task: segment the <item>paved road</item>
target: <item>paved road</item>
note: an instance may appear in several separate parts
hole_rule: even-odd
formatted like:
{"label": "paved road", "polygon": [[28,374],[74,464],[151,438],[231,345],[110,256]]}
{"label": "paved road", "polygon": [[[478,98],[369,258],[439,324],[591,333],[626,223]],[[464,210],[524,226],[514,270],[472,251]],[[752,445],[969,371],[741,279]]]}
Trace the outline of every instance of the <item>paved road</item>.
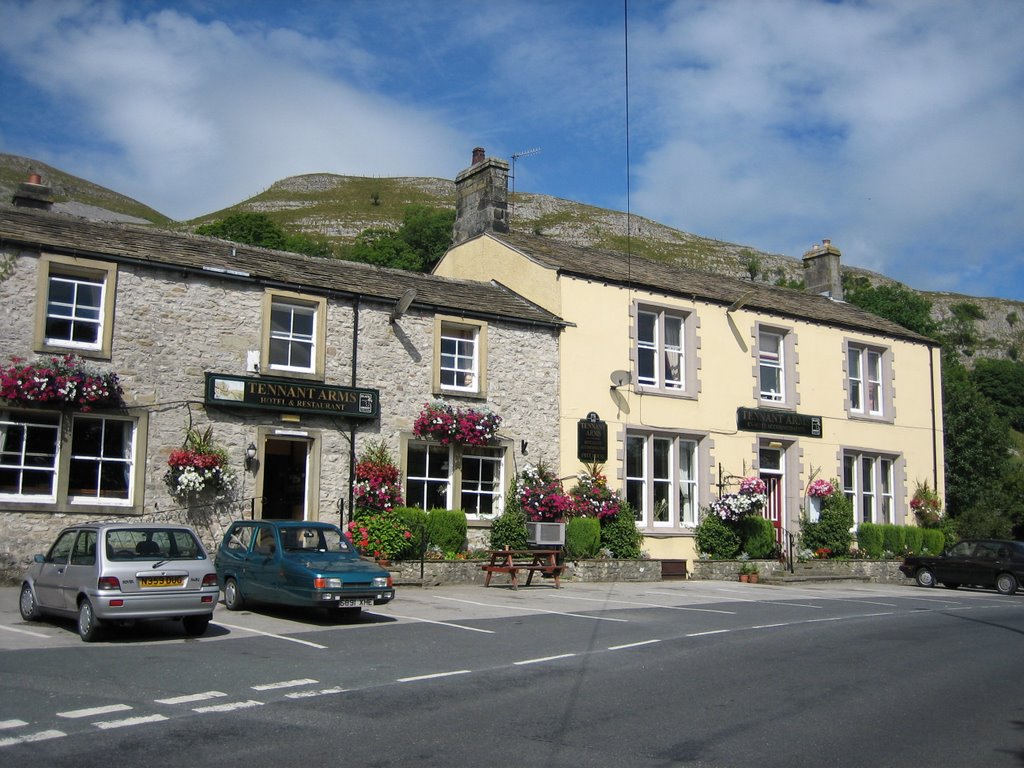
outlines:
{"label": "paved road", "polygon": [[16,611],[17,590],[0,589],[0,763],[22,767],[73,761],[78,766],[108,766],[114,758],[126,765],[295,765],[330,760],[348,765],[480,765],[485,764],[630,766],[697,765],[1007,765],[1024,765],[1024,698],[1018,693],[1024,630],[1024,599],[980,591],[870,585],[785,587],[717,582],[663,582],[647,584],[572,584],[513,590],[477,587],[404,588],[396,601],[349,623],[296,611],[263,609],[233,613],[219,606],[206,637],[191,640],[172,623],[133,628],[96,645],[81,643],[71,622],[24,623]]}

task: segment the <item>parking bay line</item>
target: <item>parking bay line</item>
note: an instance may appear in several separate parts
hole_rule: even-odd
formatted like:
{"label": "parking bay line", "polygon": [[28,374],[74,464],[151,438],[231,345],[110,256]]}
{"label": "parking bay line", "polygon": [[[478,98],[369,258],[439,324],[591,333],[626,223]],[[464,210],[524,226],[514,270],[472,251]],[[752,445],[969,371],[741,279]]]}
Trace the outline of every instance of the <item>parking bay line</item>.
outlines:
{"label": "parking bay line", "polygon": [[231,629],[247,632],[272,638],[296,643],[319,649],[326,650],[327,646],[300,639],[254,629],[221,622],[217,621],[217,625]]}
{"label": "parking bay line", "polygon": [[298,679],[250,686],[252,690],[259,691],[264,691],[304,686],[309,685],[313,685],[319,682],[318,680],[306,678],[307,679]]}
{"label": "parking bay line", "polygon": [[406,620],[424,623],[440,625],[468,631],[483,633],[494,634],[493,630],[465,626],[455,623],[436,620],[425,619],[417,617],[396,614],[391,611],[386,614],[373,614],[376,615],[387,616]]}
{"label": "parking bay line", "polygon": [[92,724],[102,730],[107,730],[111,729],[164,721],[168,719],[165,715],[156,714],[155,715],[143,716],[110,721],[99,721]]}
{"label": "parking bay line", "polygon": [[555,611],[533,607],[525,607],[506,605],[492,604],[455,598],[439,596],[435,596],[435,599],[457,602],[484,607],[525,611],[535,613],[541,613],[585,619],[609,621],[627,623],[629,619],[584,615],[576,613]]}
{"label": "parking bay line", "polygon": [[396,682],[404,683],[421,681],[447,677],[456,675],[469,674],[472,670],[465,669],[461,670],[457,670],[423,675],[404,678],[399,678]]}
{"label": "parking bay line", "polygon": [[32,734],[28,734],[24,736],[0,739],[0,748],[19,744],[37,742],[50,739],[65,737],[67,734],[58,730],[47,730]]}
{"label": "parking bay line", "polygon": [[547,593],[546,596],[549,597],[573,600],[581,600],[594,602],[617,603],[639,607],[662,608],[660,609],[702,612],[707,612],[721,614],[735,615],[736,611],[731,611],[715,609],[696,608],[683,606],[671,606],[634,601],[621,600],[598,598],[589,598],[577,596],[569,594],[565,595]]}
{"label": "parking bay line", "polygon": [[174,705],[192,703],[227,696],[226,693],[218,691],[207,691],[204,692],[163,699],[153,700],[159,704]]}
{"label": "parking bay line", "polygon": [[74,710],[56,713],[58,717],[73,719],[89,717],[131,710],[131,706],[124,704],[115,704],[104,706]]}
{"label": "parking bay line", "polygon": [[32,631],[4,625],[0,625],[0,629],[1,629],[16,633],[44,639],[48,638],[49,636],[45,634]]}

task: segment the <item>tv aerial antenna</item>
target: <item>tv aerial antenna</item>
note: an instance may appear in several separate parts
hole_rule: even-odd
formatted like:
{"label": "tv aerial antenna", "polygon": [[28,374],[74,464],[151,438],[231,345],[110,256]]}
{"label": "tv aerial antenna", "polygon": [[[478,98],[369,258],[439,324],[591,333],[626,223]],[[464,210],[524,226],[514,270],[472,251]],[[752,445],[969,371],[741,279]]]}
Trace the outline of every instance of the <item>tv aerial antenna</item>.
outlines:
{"label": "tv aerial antenna", "polygon": [[537,154],[542,151],[540,147],[532,148],[511,154],[511,178],[512,182],[511,193],[511,203],[510,226],[515,214],[515,169],[516,163],[519,158]]}

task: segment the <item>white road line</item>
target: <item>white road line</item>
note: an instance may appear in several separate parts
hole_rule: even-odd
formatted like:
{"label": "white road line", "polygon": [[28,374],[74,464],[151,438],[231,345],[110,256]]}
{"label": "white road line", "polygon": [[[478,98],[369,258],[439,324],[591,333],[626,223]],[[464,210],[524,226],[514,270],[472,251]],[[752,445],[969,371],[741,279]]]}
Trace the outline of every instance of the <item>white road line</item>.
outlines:
{"label": "white road line", "polygon": [[229,694],[218,691],[207,691],[199,693],[163,699],[153,700],[159,704],[174,705],[192,703],[226,696]]}
{"label": "white road line", "polygon": [[789,622],[781,622],[779,623],[756,625],[752,626],[751,629],[762,629],[784,627],[793,625]]}
{"label": "white road line", "polygon": [[733,631],[729,629],[722,629],[720,630],[714,630],[702,632],[690,633],[683,636],[687,637],[699,637],[727,633]]}
{"label": "white road line", "polygon": [[459,629],[481,633],[494,634],[493,630],[464,626],[456,623],[426,619],[410,616],[400,615],[389,611],[388,614],[378,614],[381,615],[386,615],[390,617],[423,623],[434,624]]}
{"label": "white road line", "polygon": [[203,707],[193,708],[193,711],[199,713],[229,712],[243,709],[252,708],[258,706],[262,706],[264,702],[253,700],[248,700],[241,702],[235,702],[217,705],[211,705]]}
{"label": "white road line", "polygon": [[26,635],[39,638],[48,638],[49,636],[45,634],[8,626],[4,625],[0,625],[0,629],[6,630],[12,632]]}
{"label": "white road line", "polygon": [[327,649],[327,646],[300,639],[262,631],[246,627],[223,623],[218,621],[217,625],[231,629],[241,631],[296,643],[319,649]]}
{"label": "white road line", "polygon": [[156,715],[142,716],[110,721],[99,721],[92,724],[100,729],[105,730],[138,725],[149,723],[164,721],[168,719],[165,715],[155,714]]}
{"label": "white road line", "polygon": [[554,611],[533,607],[523,607],[507,605],[493,604],[448,597],[439,596],[435,596],[435,599],[464,603],[483,607],[487,607],[508,610],[517,610],[529,612],[555,615],[585,619],[627,623],[630,620],[618,618],[589,616],[576,613]]}
{"label": "white road line", "polygon": [[66,733],[56,730],[48,730],[32,734],[28,734],[24,736],[0,739],[0,747],[12,746],[17,744],[37,742],[66,736]]}
{"label": "white road line", "polygon": [[662,641],[658,639],[654,639],[650,640],[608,647],[609,651],[628,649],[659,643]]}
{"label": "white road line", "polygon": [[458,670],[417,676],[404,678],[400,678],[396,681],[402,683],[421,681],[459,675],[468,674],[472,671],[464,669],[465,670]]}
{"label": "white road line", "polygon": [[11,719],[13,720],[0,721],[0,730],[22,727],[28,725],[28,722],[16,719]]}
{"label": "white road line", "polygon": [[301,699],[341,693],[345,692],[345,689],[339,686],[318,690],[304,691],[297,691],[286,694],[286,698],[293,699]]}
{"label": "white road line", "polygon": [[83,709],[61,712],[56,713],[58,717],[68,718],[72,719],[90,717],[107,714],[115,712],[130,711],[132,707],[125,704],[114,704],[105,706]]}
{"label": "white road line", "polygon": [[597,598],[589,598],[572,595],[558,595],[549,593],[545,596],[549,597],[573,600],[578,600],[607,603],[619,603],[632,606],[657,608],[669,610],[675,610],[716,613],[720,614],[735,615],[736,612],[726,610],[698,608],[679,606],[668,606],[660,604],[633,601]]}
{"label": "white road line", "polygon": [[263,684],[250,686],[252,690],[259,691],[263,691],[311,685],[318,683],[318,680],[306,678],[307,679],[297,679]]}
{"label": "white road line", "polygon": [[567,653],[558,655],[550,656],[518,661],[513,664],[518,666],[534,664],[557,660],[574,657],[576,653]]}

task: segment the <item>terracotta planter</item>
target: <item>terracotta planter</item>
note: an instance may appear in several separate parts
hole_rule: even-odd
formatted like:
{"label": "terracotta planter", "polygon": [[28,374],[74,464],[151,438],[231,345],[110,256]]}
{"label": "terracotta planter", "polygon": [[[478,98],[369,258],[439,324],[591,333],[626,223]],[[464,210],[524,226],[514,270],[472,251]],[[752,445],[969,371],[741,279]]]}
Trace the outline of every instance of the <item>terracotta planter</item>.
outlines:
{"label": "terracotta planter", "polygon": [[739,581],[745,583],[749,582],[749,574],[739,574]]}
{"label": "terracotta planter", "polygon": [[758,583],[759,581],[759,574],[755,573],[751,573],[753,574],[749,574],[748,579],[749,583]]}
{"label": "terracotta planter", "polygon": [[390,568],[391,562],[389,559],[379,558],[376,561],[377,564],[384,568]]}

